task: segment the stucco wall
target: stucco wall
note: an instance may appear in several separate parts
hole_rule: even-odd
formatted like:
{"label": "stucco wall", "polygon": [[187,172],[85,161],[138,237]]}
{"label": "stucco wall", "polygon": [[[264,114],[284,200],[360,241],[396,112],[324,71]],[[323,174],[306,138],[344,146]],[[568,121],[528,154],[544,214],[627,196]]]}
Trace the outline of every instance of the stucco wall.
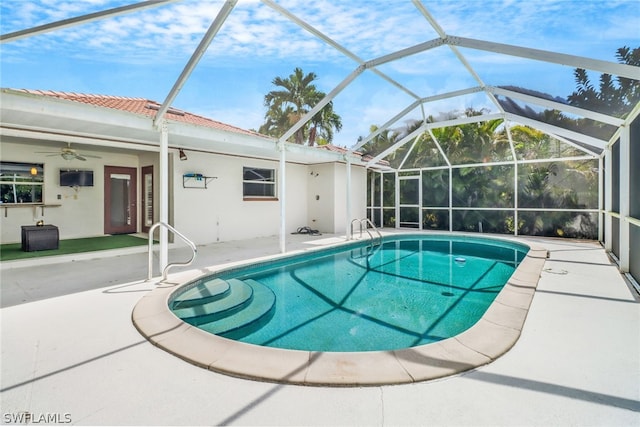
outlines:
{"label": "stucco wall", "polygon": [[334,195],[336,202],[336,208],[333,214],[335,225],[335,233],[345,233],[352,219],[361,219],[366,217],[366,170],[364,167],[352,166],[351,171],[351,190],[350,194],[351,212],[351,218],[347,218],[347,211],[346,207],[347,199],[347,189],[346,166],[341,164],[335,164],[335,190]]}
{"label": "stucco wall", "polygon": [[306,221],[299,226],[308,226],[323,233],[333,233],[335,229],[333,214],[335,207],[334,192],[335,188],[335,178],[333,174],[333,164],[318,164],[309,166],[306,181],[308,182],[309,194],[307,205],[308,207],[308,216]]}
{"label": "stucco wall", "polygon": [[[243,200],[243,167],[256,167],[279,170],[279,162],[256,159],[198,153],[197,155],[189,153],[188,161],[174,161],[174,175],[173,198],[175,227],[195,242],[201,244],[222,241],[246,239],[253,237],[278,235],[280,226],[280,200],[271,200],[247,201]],[[286,174],[288,184],[286,198],[288,232],[295,231],[296,225],[306,221],[307,209],[307,189],[306,182],[307,166],[288,164]],[[205,189],[183,188],[183,173],[197,173],[216,178],[210,181]]]}
{"label": "stucco wall", "polygon": [[351,211],[351,218],[347,219],[347,190],[346,165],[339,162],[309,166],[308,180],[309,184],[309,199],[308,203],[309,215],[309,226],[322,232],[344,234],[352,218],[364,218],[366,214],[366,171],[364,167],[356,166],[351,166],[351,191],[350,195]]}
{"label": "stucco wall", "polygon": [[[255,167],[279,170],[279,162],[219,155],[199,154],[190,154],[187,161],[174,161],[174,183],[173,190],[174,224],[177,229],[197,243],[202,244],[220,241],[247,239],[253,237],[278,235],[280,228],[280,202],[272,200],[262,201],[244,201],[242,195],[242,177],[243,167]],[[346,168],[345,164],[328,163],[316,165],[287,164],[286,232],[290,233],[305,225],[324,233],[345,233],[348,222],[346,218]],[[363,167],[352,166],[352,179],[351,208],[354,219],[366,217],[366,173]],[[183,188],[182,176],[186,173],[197,173],[218,178],[209,182],[206,189]]]}
{"label": "stucco wall", "polygon": [[[84,150],[82,152],[98,155],[101,159],[89,158],[84,162],[76,160],[66,161],[61,157],[35,153],[39,151],[57,151],[57,148],[13,143],[3,139],[1,150],[2,161],[43,163],[44,167],[44,184],[43,193],[44,203],[48,205],[60,205],[53,207],[45,207],[42,215],[43,208],[30,206],[5,208],[0,206],[1,243],[20,242],[21,225],[34,225],[41,218],[45,223],[59,226],[60,239],[67,239],[103,235],[104,229],[104,165],[139,167],[138,156],[134,155],[118,154]],[[94,171],[94,186],[73,188],[59,186],[59,172],[61,168],[65,169],[69,168],[90,169]]]}
{"label": "stucco wall", "polygon": [[[170,222],[182,233],[198,244],[204,244],[263,236],[272,236],[279,234],[281,217],[279,195],[277,200],[243,200],[242,178],[244,166],[279,170],[279,162],[266,160],[189,151],[187,161],[180,161],[174,154],[170,166],[171,181]],[[33,153],[37,151],[57,151],[57,148],[11,142],[4,139],[1,153],[3,161],[44,163],[44,203],[55,207],[45,207],[43,217],[41,208],[31,206],[6,208],[0,207],[1,243],[20,243],[20,225],[33,225],[40,219],[59,227],[61,239],[66,239],[104,235],[104,165],[138,168],[151,165],[154,169],[154,221],[159,221],[159,165],[157,152],[141,152],[133,154],[111,153],[105,152],[96,147],[92,150],[79,150],[102,158],[89,158],[84,162],[76,160],[66,161],[60,157]],[[344,233],[348,224],[346,217],[346,168],[345,164],[327,163],[309,166],[289,163],[286,170],[287,188],[286,232],[290,233],[303,226],[309,226],[323,233]],[[94,170],[94,187],[59,187],[58,174],[60,169],[74,167]],[[353,166],[352,171],[352,215],[359,218],[365,216],[365,168]],[[207,188],[184,188],[182,176],[187,173],[197,173],[216,178],[207,183]],[[142,183],[138,176],[138,232],[142,223],[141,189]]]}

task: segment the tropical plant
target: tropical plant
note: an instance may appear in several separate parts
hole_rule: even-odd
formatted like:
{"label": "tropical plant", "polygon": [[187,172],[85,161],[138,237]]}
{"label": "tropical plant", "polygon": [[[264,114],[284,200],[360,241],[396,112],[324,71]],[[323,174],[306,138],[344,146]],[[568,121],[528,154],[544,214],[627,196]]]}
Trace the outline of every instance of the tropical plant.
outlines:
{"label": "tropical plant", "polygon": [[334,128],[338,133],[342,128],[342,124],[341,117],[333,111],[333,103],[329,102],[323,109],[311,119],[311,125],[309,129],[309,145],[312,146],[316,144],[321,145],[329,144],[333,140],[334,134]]}
{"label": "tropical plant", "polygon": [[[360,151],[365,155],[369,155],[374,157],[380,154],[385,150],[390,147],[398,141],[398,135],[395,130],[387,128],[381,132],[365,144],[361,146]],[[372,134],[378,131],[379,127],[375,125],[370,125],[370,133]],[[389,155],[385,160],[391,162],[396,156],[395,152]],[[361,135],[357,140],[361,142],[364,138]]]}
{"label": "tropical plant", "polygon": [[[290,129],[307,113],[326,96],[324,92],[319,91],[313,82],[317,79],[317,75],[313,72],[306,74],[299,68],[295,68],[293,73],[286,78],[277,77],[271,82],[279,88],[268,93],[264,99],[264,105],[268,108],[265,114],[265,123],[258,129],[261,133],[279,138]],[[333,103],[331,101],[308,122],[295,132],[292,138],[294,143],[314,145],[318,139],[326,143],[332,143],[334,131],[340,131],[342,127],[341,117],[333,111]]]}
{"label": "tropical plant", "polygon": [[[441,146],[450,162],[454,164],[487,163],[487,162],[503,160],[510,157],[510,148],[508,140],[504,134],[497,131],[503,123],[503,119],[495,119],[475,123],[463,124],[441,128],[433,129],[433,133]],[[485,110],[475,110],[470,108],[464,112],[464,117],[481,116]]]}
{"label": "tropical plant", "polygon": [[[427,131],[423,131],[407,143],[402,146],[397,152],[395,162],[398,166],[402,165],[403,169],[421,168],[446,164],[431,137]],[[397,130],[397,139],[399,140],[416,131],[423,125],[422,121],[417,120],[415,121],[409,121],[405,127]],[[426,122],[431,122],[433,118],[429,118]]]}
{"label": "tropical plant", "polygon": [[597,167],[597,161],[592,160],[584,161],[570,161],[529,164],[519,166],[519,182],[518,203],[520,208],[532,208],[537,210],[521,211],[519,215],[519,233],[529,235],[562,236],[594,239],[597,234],[597,226],[592,214],[567,211],[552,211],[556,208],[574,210],[597,207]]}
{"label": "tropical plant", "polygon": [[[577,68],[574,73],[576,84],[576,90],[567,98],[570,104],[580,107],[623,118],[640,100],[640,81],[621,77],[614,78],[609,74],[601,74],[599,80],[599,88],[594,87],[585,69]],[[619,63],[636,66],[640,66],[640,47],[631,49],[625,45],[617,50],[616,57]]]}
{"label": "tropical plant", "polygon": [[[640,80],[617,77],[605,73],[600,75],[598,84],[593,83],[586,69],[576,68],[574,74],[576,85],[575,91],[565,99],[519,87],[509,86],[503,86],[503,88],[518,92],[561,103],[568,103],[574,106],[621,118],[625,117],[640,100]],[[508,97],[497,96],[497,100],[505,111],[581,133],[607,141],[615,131],[617,127],[587,118],[575,118],[568,116],[557,110],[551,109],[537,111],[528,106],[524,106]],[[631,49],[626,46],[618,49],[615,55],[619,63],[636,66],[640,66],[640,48]]]}
{"label": "tropical plant", "polygon": [[[428,134],[421,134],[387,157],[392,167],[422,169],[422,223],[425,228],[446,229],[450,220],[453,230],[517,233],[523,234],[585,238],[597,238],[597,214],[577,211],[584,209],[598,209],[598,160],[563,161],[559,159],[584,154],[576,145],[581,145],[577,140],[571,145],[538,130],[520,125],[509,127],[517,160],[534,160],[536,162],[514,165],[496,165],[478,166],[477,163],[488,163],[514,159],[507,132],[500,119],[482,122],[433,129],[432,133],[449,161],[453,165],[451,182],[447,176],[449,169],[430,169],[441,155]],[[601,75],[599,89],[594,88],[584,70],[575,70],[577,89],[568,99],[574,105],[622,117],[640,100],[640,81]],[[612,132],[609,126],[586,119],[576,119],[566,116],[559,111],[550,109],[540,112],[519,110],[518,114],[607,140]],[[617,51],[620,62],[640,66],[640,49],[621,48]],[[424,122],[417,121],[391,133],[392,141],[385,141],[385,148],[409,134]],[[519,212],[517,224],[512,213],[507,210],[487,210],[492,207],[514,208],[516,191],[518,196],[518,208],[529,208]],[[453,217],[449,219],[447,210],[449,186],[452,195]],[[508,112],[512,108],[521,108],[508,99],[500,103]],[[478,115],[484,112],[470,109],[463,113],[468,116]],[[514,188],[514,170],[518,171],[518,188]],[[368,144],[379,149],[379,142],[375,139]],[[557,159],[541,163],[540,159]],[[450,111],[449,116],[460,116]]]}

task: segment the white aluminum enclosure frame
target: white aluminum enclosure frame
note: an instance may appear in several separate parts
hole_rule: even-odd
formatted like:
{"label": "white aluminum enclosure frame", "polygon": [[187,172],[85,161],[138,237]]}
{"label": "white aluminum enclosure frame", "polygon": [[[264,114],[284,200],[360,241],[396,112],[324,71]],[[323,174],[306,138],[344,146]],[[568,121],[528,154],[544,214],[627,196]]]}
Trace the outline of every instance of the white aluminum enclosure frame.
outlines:
{"label": "white aluminum enclosure frame", "polygon": [[[425,23],[435,30],[439,37],[369,60],[359,57],[302,19],[271,0],[262,0],[262,3],[337,51],[354,61],[355,69],[306,115],[274,143],[274,150],[279,151],[280,165],[281,224],[280,245],[282,252],[286,251],[284,242],[286,223],[286,201],[284,197],[286,186],[285,166],[287,159],[286,153],[292,144],[284,142],[364,72],[370,71],[398,90],[410,96],[414,100],[405,108],[396,114],[382,126],[350,149],[356,150],[392,126],[415,109],[421,108],[423,122],[419,130],[376,156],[367,165],[372,168],[379,168],[378,161],[426,131],[444,157],[451,176],[451,170],[459,165],[451,165],[430,130],[439,127],[502,118],[510,127],[514,122],[531,126],[563,141],[574,145],[585,153],[585,158],[599,158],[608,173],[610,162],[610,145],[619,137],[622,153],[628,152],[629,146],[639,141],[630,141],[629,124],[638,114],[638,105],[625,120],[599,113],[566,105],[534,96],[485,85],[483,80],[458,48],[471,49],[594,71],[632,79],[640,80],[640,67],[633,66],[572,55],[463,37],[448,35],[420,0],[412,0],[413,5],[425,19]],[[444,47],[448,47],[479,86],[424,98],[379,70],[378,66],[421,52]],[[171,138],[171,130],[163,120],[164,115],[220,29],[232,13],[237,0],[227,0],[223,5],[166,98],[154,121],[161,147],[161,168],[162,220],[168,220],[168,171],[166,150]],[[495,96],[504,96],[591,119],[609,125],[619,127],[611,141],[605,141],[504,111]],[[499,113],[469,118],[464,118],[436,123],[427,123],[424,111],[425,104],[442,99],[458,97],[482,91],[496,108]],[[128,13],[180,2],[180,0],[155,0],[102,11],[59,21],[7,34],[0,35],[0,43],[7,43],[40,34]],[[636,227],[640,220],[628,216],[629,182],[621,182],[621,192],[626,201],[621,203],[621,232],[627,240],[629,236],[629,223]],[[605,215],[605,235],[610,237],[611,213],[610,191],[605,191],[606,196],[602,201],[601,209]],[[620,262],[622,271],[628,268],[628,245],[624,243]],[[625,173],[637,165],[628,164],[628,156],[621,166],[621,172]],[[161,237],[161,245],[167,245],[167,235]],[[351,180],[347,180],[348,195]],[[574,139],[584,145],[573,144]],[[605,241],[605,245],[610,249],[610,242]],[[516,167],[519,162],[513,154]],[[347,206],[347,215],[351,214]]]}

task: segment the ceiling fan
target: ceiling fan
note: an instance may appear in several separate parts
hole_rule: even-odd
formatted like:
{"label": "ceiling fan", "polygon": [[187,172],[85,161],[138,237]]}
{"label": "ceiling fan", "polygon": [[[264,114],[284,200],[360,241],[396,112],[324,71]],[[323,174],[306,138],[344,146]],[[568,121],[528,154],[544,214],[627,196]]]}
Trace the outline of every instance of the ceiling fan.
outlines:
{"label": "ceiling fan", "polygon": [[59,155],[64,159],[69,161],[75,159],[85,161],[87,157],[94,158],[102,158],[98,156],[82,154],[78,153],[75,149],[71,148],[71,143],[67,143],[67,147],[62,147],[60,151],[54,152],[35,152],[41,154],[48,154],[47,158],[48,157]]}

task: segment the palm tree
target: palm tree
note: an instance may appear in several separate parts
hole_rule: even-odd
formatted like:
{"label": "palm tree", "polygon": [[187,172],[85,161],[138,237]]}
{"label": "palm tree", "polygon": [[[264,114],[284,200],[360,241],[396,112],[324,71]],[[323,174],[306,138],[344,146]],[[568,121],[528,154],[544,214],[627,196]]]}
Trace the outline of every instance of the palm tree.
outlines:
{"label": "palm tree", "polygon": [[[574,74],[577,89],[566,98],[571,105],[593,110],[618,117],[624,117],[636,103],[640,101],[640,81],[620,77],[614,78],[609,74],[601,74],[598,88],[592,83],[585,69],[576,68]],[[617,50],[616,56],[620,64],[640,66],[640,47],[632,49],[625,46]]]}
{"label": "palm tree", "polygon": [[[317,89],[313,82],[317,79],[317,75],[313,72],[306,74],[299,68],[295,68],[293,73],[286,78],[276,77],[272,83],[280,89],[271,91],[264,97],[264,105],[269,108],[265,115],[266,122],[260,127],[260,131],[271,136],[280,137],[294,125],[319,102],[327,95]],[[333,111],[333,104],[330,102],[307,123],[294,133],[293,140],[298,144],[304,144],[306,139],[310,145],[314,145],[318,135],[328,143],[332,141],[334,128],[338,132],[342,127],[341,117]]]}
{"label": "palm tree", "polygon": [[294,111],[292,106],[288,106],[283,109],[270,109],[265,115],[266,122],[259,127],[258,132],[263,134],[277,137],[285,133],[292,125],[296,121],[293,121]]}
{"label": "palm tree", "polygon": [[[475,230],[478,223],[483,222],[486,231],[495,232],[504,232],[504,213],[497,211],[473,211],[474,207],[511,207],[513,204],[511,178],[514,169],[509,166],[493,166],[480,167],[464,167],[452,169],[452,203],[454,207],[469,208],[454,213],[452,221],[456,230]],[[503,120],[492,120],[433,129],[433,133],[452,165],[460,165],[478,163],[487,163],[511,157],[508,139],[499,131]],[[436,181],[428,183],[431,189],[423,189],[423,198],[426,191],[443,194],[442,190],[449,189]],[[481,115],[482,111],[469,109],[464,112],[467,117]]]}
{"label": "palm tree", "polygon": [[[386,149],[390,147],[399,140],[397,131],[387,128],[381,132],[372,139],[362,146],[360,150],[366,155],[370,155],[374,157],[381,153]],[[371,134],[375,133],[379,129],[377,125],[371,125],[369,130]],[[386,158],[386,160],[390,160],[391,155],[393,157],[395,152]],[[359,137],[359,141],[363,139],[363,137]]]}
{"label": "palm tree", "polygon": [[334,133],[334,129],[339,132],[342,128],[342,124],[341,117],[334,112],[333,107],[333,102],[329,102],[322,110],[311,119],[311,125],[309,131],[309,145],[312,146],[318,141],[318,145],[322,145],[330,143],[333,139]]}

